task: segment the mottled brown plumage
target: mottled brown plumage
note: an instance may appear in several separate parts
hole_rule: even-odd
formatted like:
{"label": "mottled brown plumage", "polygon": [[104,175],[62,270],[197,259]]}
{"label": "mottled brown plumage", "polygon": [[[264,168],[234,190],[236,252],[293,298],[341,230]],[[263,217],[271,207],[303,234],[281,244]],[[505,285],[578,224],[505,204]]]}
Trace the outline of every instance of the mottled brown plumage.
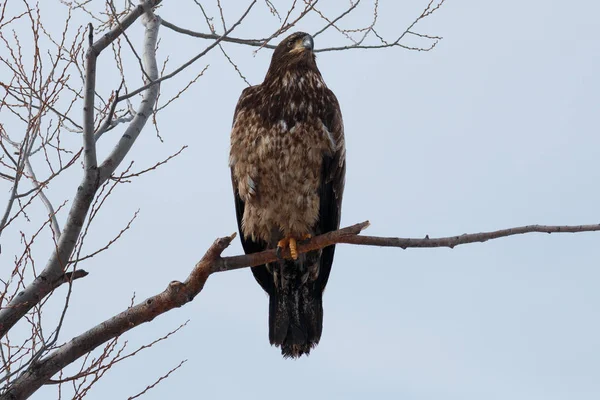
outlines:
{"label": "mottled brown plumage", "polygon": [[[312,36],[298,31],[282,41],[274,51],[264,83],[244,89],[236,107],[231,135],[230,164],[241,240],[246,254],[276,247],[280,239],[291,238],[301,239],[307,235],[317,235],[337,229],[339,225],[345,168],[345,149],[342,118],[337,98],[326,86],[316,64]],[[296,260],[287,260],[252,268],[255,278],[270,297],[269,316],[269,335],[271,343],[280,347],[284,356],[297,357],[308,353],[319,341],[322,329],[322,294],[328,279],[335,250],[332,246],[322,250],[303,254]]]}

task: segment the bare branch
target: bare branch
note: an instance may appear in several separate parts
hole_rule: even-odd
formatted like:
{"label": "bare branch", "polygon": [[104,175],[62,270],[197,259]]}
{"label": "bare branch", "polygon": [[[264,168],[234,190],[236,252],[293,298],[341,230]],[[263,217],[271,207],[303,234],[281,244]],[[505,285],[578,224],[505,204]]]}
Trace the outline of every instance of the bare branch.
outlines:
{"label": "bare branch", "polygon": [[[0,310],[0,337],[4,336],[26,313],[57,287],[64,283],[64,273],[68,261],[72,253],[97,190],[100,184],[99,179],[100,175],[96,169],[87,168],[84,178],[76,193],[59,241],[44,269],[28,286],[10,301],[8,305]],[[96,57],[126,29],[140,16],[146,12],[151,13],[152,8],[162,0],[146,0],[141,3],[125,16],[119,25],[109,31],[96,41],[88,53]],[[110,168],[103,168],[106,179],[119,164],[126,152],[125,151],[120,159],[112,159]],[[86,141],[89,149],[93,138],[93,129],[89,131],[89,121]],[[154,102],[147,98],[150,103],[146,118],[150,115]],[[140,130],[143,125],[138,123],[135,128]],[[88,155],[90,164],[93,164],[93,159]],[[156,30],[158,25],[151,27]],[[147,34],[147,40],[152,34]]]}
{"label": "bare branch", "polygon": [[189,60],[174,71],[139,88],[125,95],[118,98],[118,102],[127,99],[136,95],[147,89],[175,76],[186,68],[205,55],[216,46],[243,21],[255,4],[257,0],[253,0],[252,2],[236,23],[231,26],[227,31],[210,45],[203,51]]}
{"label": "bare branch", "polygon": [[182,360],[178,365],[174,367],[165,374],[158,378],[153,384],[149,385],[142,391],[135,395],[128,398],[128,400],[132,400],[138,398],[146,393],[150,390],[157,386],[160,382],[166,379],[174,372],[182,366],[188,360]]}
{"label": "bare branch", "polygon": [[[99,182],[100,184],[110,177],[126,156],[141,132],[151,114],[158,96],[159,90],[158,85],[153,85],[158,82],[158,68],[156,60],[156,45],[158,38],[158,30],[160,26],[160,18],[149,11],[142,17],[142,21],[146,27],[144,41],[144,46],[143,59],[147,72],[151,79],[147,89],[144,93],[139,109],[117,144],[99,168]],[[123,98],[117,98],[115,102],[121,101]]]}
{"label": "bare branch", "polygon": [[126,174],[121,176],[110,178],[117,181],[124,181],[132,178],[141,176],[141,175],[154,170],[170,161],[172,159],[176,157],[184,151],[188,146],[184,145],[182,148],[162,161],[158,162],[152,166],[143,170],[130,174]]}
{"label": "bare branch", "polygon": [[96,76],[96,61],[99,54],[94,48],[93,43],[93,27],[91,22],[88,27],[89,31],[89,38],[90,46],[86,54],[86,67],[84,93],[84,97],[83,136],[84,158],[86,173],[86,177],[91,178],[88,174],[95,174],[97,166],[96,149],[94,138],[94,108]]}
{"label": "bare branch", "polygon": [[146,12],[151,10],[162,2],[162,0],[147,0],[143,1],[130,12],[116,26],[94,43],[94,49],[98,54],[113,42],[141,16]]}
{"label": "bare branch", "polygon": [[531,233],[576,233],[600,231],[600,224],[594,224],[590,225],[557,226],[541,225],[530,225],[494,231],[437,238],[430,238],[427,236],[421,239],[411,238],[382,237],[362,236],[347,237],[336,243],[343,243],[361,245],[389,247],[399,247],[404,249],[411,248],[424,248],[443,247],[454,248],[455,246],[478,242],[485,242],[489,240],[516,235]]}
{"label": "bare branch", "polygon": [[[123,36],[126,40],[132,52],[136,58],[140,67],[140,69],[144,75],[146,79],[151,80],[150,76],[149,76],[145,70],[142,60],[135,49],[126,32],[126,29],[122,28]],[[116,21],[118,26],[120,24],[116,11],[113,3],[109,1],[107,5]]]}
{"label": "bare branch", "polygon": [[37,180],[35,173],[32,167],[28,155],[25,159],[25,166],[26,170],[32,181],[35,189],[39,191],[39,196],[47,210],[50,218],[51,222],[50,226],[54,237],[57,241],[59,239],[61,234],[59,225],[56,216],[56,212],[52,204],[48,198],[45,194],[40,184]]}
{"label": "bare branch", "polygon": [[329,28],[333,26],[338,22],[349,14],[359,5],[361,0],[358,0],[354,3],[340,15],[330,22],[325,26],[321,29],[313,34],[312,36],[315,37],[319,35],[325,31]]}
{"label": "bare branch", "polygon": [[[444,4],[445,0],[441,0],[434,6],[434,0],[431,0],[421,14],[393,41],[385,41],[375,30],[375,22],[368,28],[362,39],[358,42],[348,46],[330,47],[315,50],[315,52],[319,52],[338,51],[354,49],[378,49],[395,47],[399,47],[407,50],[420,51],[429,51],[433,49],[442,38],[441,36],[434,36],[417,34],[412,30],[418,23],[430,16],[440,8]],[[430,40],[431,44],[425,47],[406,46],[400,42],[409,34]],[[369,32],[373,32],[376,37],[380,40],[381,44],[370,45],[362,44]]]}
{"label": "bare branch", "polygon": [[0,172],[0,177],[9,181],[14,182],[15,178],[14,176],[10,175]]}
{"label": "bare branch", "polygon": [[25,192],[17,194],[15,198],[22,198],[28,196],[34,192],[38,191],[49,183],[53,179],[65,170],[73,165],[77,159],[81,156],[82,149],[80,149],[69,161],[58,170],[54,172],[45,180],[41,182],[38,182],[38,185],[31,189]]}
{"label": "bare branch", "polygon": [[13,180],[13,184],[5,210],[0,221],[0,236],[8,224],[8,220],[10,216],[14,202],[17,197],[17,192],[20,179],[22,175],[18,170],[17,173]]}
{"label": "bare branch", "polygon": [[257,47],[263,47],[271,49],[275,49],[275,45],[266,44],[264,40],[248,39],[244,39],[232,37],[223,37],[222,35],[197,32],[182,28],[163,19],[161,21],[162,25],[170,29],[183,34],[204,39],[216,40],[221,39],[221,41]]}
{"label": "bare branch", "polygon": [[219,239],[213,243],[203,258],[198,262],[185,282],[172,281],[165,291],[142,302],[105,321],[73,339],[38,362],[34,367],[30,368],[13,381],[9,388],[0,398],[2,400],[27,398],[41,387],[55,374],[63,368],[102,344],[128,331],[141,324],[151,321],[157,316],[191,301],[202,289],[211,271],[211,266],[220,256],[223,250],[229,246],[235,236]]}
{"label": "bare branch", "polygon": [[[298,252],[303,253],[336,244],[348,244],[387,247],[398,247],[403,249],[414,248],[454,247],[460,245],[477,242],[484,242],[494,239],[528,233],[575,233],[600,231],[600,224],[567,226],[530,225],[494,231],[438,238],[407,238],[364,236],[358,234],[369,226],[369,221],[361,223],[316,237],[304,243],[299,243]],[[276,250],[274,249],[252,254],[220,258],[213,266],[213,272],[224,271],[260,265],[278,260]],[[291,257],[287,248],[281,255],[286,258]]]}
{"label": "bare branch", "polygon": [[[276,31],[264,41],[265,45],[273,39],[286,32],[293,27],[310,12],[313,11],[314,7],[318,2],[320,0],[304,0],[305,4],[305,8],[296,19],[291,22],[288,22],[290,16],[296,5],[296,0],[295,0],[289,10],[280,28]],[[261,48],[266,46],[261,46],[260,48],[254,51],[254,53],[258,52]]]}
{"label": "bare branch", "polygon": [[[435,6],[431,0],[423,11],[395,40],[385,40],[375,31],[375,23],[377,19],[377,2],[375,3],[374,18],[369,26],[356,30],[345,30],[338,28],[336,24],[351,13],[359,5],[360,1],[352,2],[350,6],[338,16],[332,20],[327,19],[322,13],[313,7],[318,3],[305,0],[306,6],[300,15],[292,22],[287,22],[296,2],[290,8],[280,28],[267,38],[263,39],[247,39],[232,37],[228,35],[220,36],[214,32],[210,33],[199,32],[180,27],[163,19],[160,23],[170,29],[182,34],[203,39],[209,39],[261,48],[275,49],[275,45],[268,44],[272,39],[277,37],[296,25],[298,21],[306,16],[309,12],[313,11],[327,21],[326,25],[313,35],[317,36],[333,26],[353,43],[345,46],[334,46],[315,49],[315,52],[324,52],[357,49],[379,49],[396,47],[414,51],[431,51],[443,37],[417,33],[412,30],[419,22],[430,16],[444,4],[445,0],[441,0]],[[401,43],[407,35],[419,37],[430,41],[424,47],[409,46]],[[365,39],[371,32],[380,42],[372,44],[364,44]],[[353,32],[364,32],[359,40],[355,40],[347,34]]]}
{"label": "bare branch", "polygon": [[110,108],[104,120],[100,126],[94,134],[94,142],[97,142],[103,134],[109,130],[113,125],[113,118],[118,101],[117,100],[119,96],[120,91],[126,81],[122,80],[120,85],[115,94],[112,100]]}
{"label": "bare branch", "polygon": [[221,44],[219,44],[219,47],[221,51],[225,57],[228,61],[230,65],[232,65],[235,70],[240,78],[249,86],[251,86],[250,82],[247,79],[243,74],[237,65],[228,54],[225,50]]}
{"label": "bare branch", "polygon": [[[230,245],[236,234],[216,240],[197,264],[184,282],[172,281],[163,292],[151,297],[140,303],[101,323],[73,339],[38,362],[34,367],[27,370],[13,382],[8,390],[0,399],[25,398],[34,392],[62,368],[106,342],[117,337],[139,325],[151,321],[159,315],[182,306],[191,301],[201,292],[208,277],[213,273],[260,265],[265,263],[277,261],[278,257],[275,249],[252,254],[228,257],[221,257],[221,253]],[[360,232],[370,226],[368,221],[315,237],[303,243],[299,243],[298,252],[303,253],[342,243],[376,246],[386,246],[406,248],[413,247],[453,247],[460,244],[485,241],[502,237],[533,232],[554,233],[600,231],[600,225],[556,226],[533,225],[488,232],[441,238],[408,239],[381,237],[367,237],[359,236]],[[290,258],[289,248],[280,255],[285,258]]]}
{"label": "bare branch", "polygon": [[[19,157],[15,168],[16,168],[14,180],[5,211],[0,222],[0,236],[10,222],[9,218],[11,213],[14,202],[18,197],[17,193],[19,184],[23,174],[26,160],[27,160],[35,141],[35,136],[28,131],[23,141],[20,145],[11,141],[6,135],[0,136],[0,144],[3,138],[4,139],[10,142],[13,146],[18,147],[19,151]],[[3,148],[6,153],[4,154],[9,154],[3,145]]]}
{"label": "bare branch", "polygon": [[[123,345],[119,353],[110,360],[106,364],[102,364],[102,362],[105,357],[101,357],[92,362],[87,368],[82,368],[80,372],[72,376],[55,380],[50,379],[47,383],[50,384],[59,384],[79,379],[91,375],[101,374],[123,360],[134,357],[139,353],[156,345],[157,343],[165,341],[175,334],[187,325],[189,320],[175,329],[147,344],[141,346],[135,350],[125,355],[121,355],[121,353],[127,346],[127,340]],[[132,299],[133,304],[135,294]]]}
{"label": "bare branch", "polygon": [[[219,258],[211,265],[211,272],[219,272],[261,265],[267,263],[276,261],[279,259],[276,248],[262,252],[244,255]],[[360,232],[369,227],[370,223],[367,221],[357,224],[322,235],[317,236],[305,242],[298,242],[298,253],[302,253],[323,248],[338,243],[343,243],[344,239],[358,235]],[[291,258],[288,248],[281,252],[281,257],[286,258]]]}
{"label": "bare branch", "polygon": [[79,269],[72,272],[65,273],[63,277],[63,282],[66,283],[71,282],[77,279],[83,278],[89,274],[88,272],[84,270]]}
{"label": "bare branch", "polygon": [[130,229],[132,223],[137,217],[139,210],[137,210],[133,216],[124,228],[119,231],[119,233],[104,246],[101,248],[89,254],[82,257],[78,257],[77,259],[69,261],[69,264],[74,264],[79,263],[85,260],[93,257],[102,252],[106,250],[113,244],[120,239],[125,232]]}

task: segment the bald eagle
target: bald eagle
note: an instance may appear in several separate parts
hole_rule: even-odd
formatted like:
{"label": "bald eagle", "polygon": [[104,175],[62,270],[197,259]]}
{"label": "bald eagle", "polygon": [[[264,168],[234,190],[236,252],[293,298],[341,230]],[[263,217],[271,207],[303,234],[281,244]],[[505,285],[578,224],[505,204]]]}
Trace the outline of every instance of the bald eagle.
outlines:
{"label": "bald eagle", "polygon": [[334,256],[335,246],[303,254],[297,254],[297,242],[339,228],[345,169],[345,144],[342,116],[337,98],[326,85],[317,67],[312,36],[298,31],[285,39],[274,50],[269,68],[262,84],[246,88],[241,94],[234,113],[229,161],[234,192],[238,226],[244,251],[248,254],[268,249],[289,247],[292,258],[251,268],[255,279],[269,296],[269,338],[272,345],[279,346],[284,357],[296,358],[309,353],[318,343],[321,337],[323,316],[322,295],[329,277]]}

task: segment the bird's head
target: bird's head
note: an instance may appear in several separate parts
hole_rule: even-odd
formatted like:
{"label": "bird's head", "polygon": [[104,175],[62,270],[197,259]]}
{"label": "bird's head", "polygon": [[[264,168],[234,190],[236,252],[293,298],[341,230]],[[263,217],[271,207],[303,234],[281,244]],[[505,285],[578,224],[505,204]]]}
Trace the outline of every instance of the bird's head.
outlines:
{"label": "bird's head", "polygon": [[314,47],[314,42],[311,35],[303,32],[297,32],[290,35],[281,42],[274,51],[269,70],[272,71],[293,68],[305,68],[316,69],[315,55],[313,51]]}

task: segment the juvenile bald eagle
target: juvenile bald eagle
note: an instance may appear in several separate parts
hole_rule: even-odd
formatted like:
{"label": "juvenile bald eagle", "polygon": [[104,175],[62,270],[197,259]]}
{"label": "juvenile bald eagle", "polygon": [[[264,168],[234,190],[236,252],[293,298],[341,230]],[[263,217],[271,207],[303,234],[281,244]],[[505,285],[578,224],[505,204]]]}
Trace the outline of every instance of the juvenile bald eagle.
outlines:
{"label": "juvenile bald eagle", "polygon": [[253,276],[269,296],[269,338],[272,345],[280,346],[284,357],[298,357],[309,352],[320,341],[323,318],[322,295],[328,280],[334,256],[334,246],[304,254],[297,254],[296,242],[337,229],[339,225],[345,170],[345,148],[342,118],[338,102],[332,91],[328,89],[317,67],[313,50],[313,37],[298,31],[283,40],[274,51],[268,71],[262,84],[246,88],[242,93],[235,110],[231,135],[230,163],[238,225],[243,248],[247,254],[269,249],[289,247],[293,260],[285,260],[252,268]]}

